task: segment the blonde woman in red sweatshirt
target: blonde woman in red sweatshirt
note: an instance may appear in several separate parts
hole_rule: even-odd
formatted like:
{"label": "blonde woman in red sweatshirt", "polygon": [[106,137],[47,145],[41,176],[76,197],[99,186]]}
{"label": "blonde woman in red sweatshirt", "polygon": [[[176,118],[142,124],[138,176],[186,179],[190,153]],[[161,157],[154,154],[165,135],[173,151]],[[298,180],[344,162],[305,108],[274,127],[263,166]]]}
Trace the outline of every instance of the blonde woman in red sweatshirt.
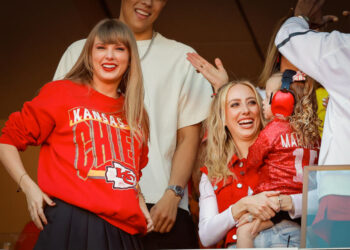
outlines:
{"label": "blonde woman in red sweatshirt", "polygon": [[[153,225],[138,186],[142,168],[146,165],[148,150],[147,144],[149,131],[148,116],[143,105],[144,92],[138,52],[133,34],[124,24],[117,20],[107,19],[97,24],[90,33],[84,48],[77,62],[64,80],[52,82],[43,86],[38,95],[31,101],[24,103],[22,110],[11,114],[3,130],[0,139],[0,158],[4,166],[26,196],[30,215],[37,227],[42,230],[35,249],[138,249],[142,248],[137,235],[152,230]],[[38,184],[36,184],[26,172],[18,152],[25,150],[28,145],[41,145],[38,172]]]}

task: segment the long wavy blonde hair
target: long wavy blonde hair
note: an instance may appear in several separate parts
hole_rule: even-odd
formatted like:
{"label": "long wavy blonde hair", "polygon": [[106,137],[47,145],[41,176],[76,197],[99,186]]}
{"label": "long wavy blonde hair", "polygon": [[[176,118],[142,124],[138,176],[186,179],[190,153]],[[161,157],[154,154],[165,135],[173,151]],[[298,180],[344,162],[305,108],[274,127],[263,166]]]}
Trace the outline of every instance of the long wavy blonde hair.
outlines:
{"label": "long wavy blonde hair", "polygon": [[308,77],[305,83],[301,82],[295,82],[290,85],[290,88],[293,92],[295,96],[295,103],[294,112],[289,118],[290,125],[297,134],[299,142],[299,145],[306,147],[312,147],[318,144],[320,140],[319,129],[321,122],[317,115],[317,103],[315,91],[315,82],[312,78]]}
{"label": "long wavy blonde hair", "polygon": [[77,61],[71,70],[66,74],[65,78],[77,82],[85,84],[91,84],[93,76],[92,50],[95,38],[98,37],[104,44],[123,44],[128,49],[130,57],[129,61],[129,65],[122,78],[117,91],[125,95],[124,110],[127,122],[131,130],[132,134],[136,134],[140,136],[144,142],[149,139],[149,120],[148,115],[144,107],[144,90],[142,74],[136,41],[132,32],[125,24],[118,20],[114,19],[104,19],[95,26],[90,33],[87,39],[84,47]]}
{"label": "long wavy blonde hair", "polygon": [[208,177],[211,181],[215,180],[217,182],[224,180],[230,176],[237,177],[229,170],[228,165],[233,155],[238,153],[237,148],[229,131],[225,125],[226,123],[226,103],[229,90],[234,86],[239,84],[247,86],[254,92],[260,111],[260,118],[261,130],[265,124],[265,123],[261,109],[261,97],[257,92],[253,84],[248,81],[241,80],[227,83],[220,88],[211,105],[210,112],[205,124],[208,132],[207,146],[206,148],[205,165],[208,170]]}

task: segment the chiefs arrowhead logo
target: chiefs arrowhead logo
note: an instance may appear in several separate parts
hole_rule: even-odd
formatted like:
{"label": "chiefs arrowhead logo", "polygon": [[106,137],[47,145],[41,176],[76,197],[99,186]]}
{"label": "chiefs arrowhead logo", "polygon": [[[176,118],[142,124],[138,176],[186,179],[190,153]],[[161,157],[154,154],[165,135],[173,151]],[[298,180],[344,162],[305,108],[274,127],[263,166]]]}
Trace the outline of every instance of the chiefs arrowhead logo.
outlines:
{"label": "chiefs arrowhead logo", "polygon": [[113,183],[113,189],[134,189],[136,186],[137,180],[136,175],[133,169],[128,168],[116,162],[112,162],[112,166],[108,166],[107,165],[105,174],[106,182]]}

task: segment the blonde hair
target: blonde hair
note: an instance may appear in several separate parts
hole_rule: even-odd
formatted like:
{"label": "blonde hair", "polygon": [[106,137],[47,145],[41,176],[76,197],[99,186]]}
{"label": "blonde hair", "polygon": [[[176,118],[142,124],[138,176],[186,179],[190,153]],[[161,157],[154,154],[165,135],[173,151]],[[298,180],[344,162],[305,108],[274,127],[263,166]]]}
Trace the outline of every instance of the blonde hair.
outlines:
{"label": "blonde hair", "polygon": [[144,107],[144,91],[142,74],[136,41],[132,32],[125,24],[118,20],[114,19],[104,19],[95,26],[90,33],[85,43],[85,45],[77,61],[71,70],[66,74],[65,78],[77,82],[85,84],[91,84],[93,77],[92,51],[95,38],[98,37],[104,44],[123,44],[128,49],[130,57],[129,65],[123,76],[118,88],[118,92],[125,94],[124,110],[127,122],[131,130],[132,134],[136,133],[145,142],[149,137],[149,120],[148,115]]}
{"label": "blonde hair", "polygon": [[319,144],[320,137],[319,132],[319,128],[321,121],[317,115],[317,103],[315,91],[314,86],[315,82],[312,78],[308,77],[305,83],[301,82],[295,82],[291,84],[290,88],[294,95],[296,100],[295,101],[294,113],[288,118],[291,126],[296,133],[299,141],[299,145],[306,147],[312,147]]}
{"label": "blonde hair", "polygon": [[261,110],[261,98],[253,84],[248,81],[241,80],[227,83],[220,88],[211,105],[210,112],[205,124],[208,132],[207,146],[206,148],[205,165],[208,170],[208,177],[211,181],[215,180],[217,182],[224,180],[230,176],[237,177],[228,169],[228,164],[234,154],[238,154],[236,145],[230,133],[225,125],[226,119],[226,101],[229,90],[234,86],[240,84],[249,87],[254,92],[260,112],[260,121],[261,129],[265,124]]}

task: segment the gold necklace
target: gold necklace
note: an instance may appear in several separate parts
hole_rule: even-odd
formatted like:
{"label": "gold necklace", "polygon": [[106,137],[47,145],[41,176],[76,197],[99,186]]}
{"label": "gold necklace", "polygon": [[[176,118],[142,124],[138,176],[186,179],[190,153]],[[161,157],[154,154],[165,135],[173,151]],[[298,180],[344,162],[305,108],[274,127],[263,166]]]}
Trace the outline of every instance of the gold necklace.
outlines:
{"label": "gold necklace", "polygon": [[154,40],[157,35],[157,32],[153,31],[152,38],[150,43],[146,51],[142,56],[140,59],[141,62],[145,57],[146,57],[150,50],[153,44]]}

